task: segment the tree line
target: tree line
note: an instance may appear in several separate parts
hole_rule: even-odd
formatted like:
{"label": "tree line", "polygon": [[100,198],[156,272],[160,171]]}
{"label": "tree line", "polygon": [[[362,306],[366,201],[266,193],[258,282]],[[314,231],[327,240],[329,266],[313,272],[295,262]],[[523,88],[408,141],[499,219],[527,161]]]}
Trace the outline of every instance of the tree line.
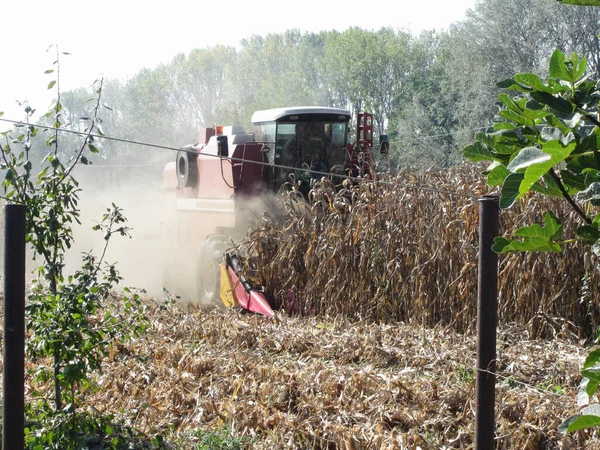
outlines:
{"label": "tree line", "polygon": [[[461,161],[460,149],[472,141],[475,132],[490,126],[498,109],[495,102],[500,89],[496,84],[518,72],[530,72],[546,78],[548,63],[554,49],[587,57],[589,70],[596,78],[600,69],[600,17],[598,7],[568,7],[553,0],[480,0],[461,22],[453,24],[448,30],[428,31],[415,35],[400,29],[384,28],[373,30],[354,28],[307,33],[294,30],[262,36],[256,35],[242,41],[239,49],[220,45],[192,50],[189,54],[178,54],[170,61],[153,68],[143,68],[128,80],[104,79],[103,102],[108,109],[103,114],[103,132],[109,136],[176,147],[197,141],[198,127],[219,124],[238,124],[249,127],[251,114],[257,110],[281,106],[318,105],[346,108],[354,112],[364,109],[374,114],[376,136],[386,132],[391,142],[392,163],[413,168],[433,166],[448,167]],[[140,156],[149,163],[173,159],[169,152],[140,148],[136,145],[104,141],[102,154],[113,163],[140,163]],[[75,127],[93,105],[84,101],[91,94],[89,89],[81,88],[62,93],[63,118]]]}

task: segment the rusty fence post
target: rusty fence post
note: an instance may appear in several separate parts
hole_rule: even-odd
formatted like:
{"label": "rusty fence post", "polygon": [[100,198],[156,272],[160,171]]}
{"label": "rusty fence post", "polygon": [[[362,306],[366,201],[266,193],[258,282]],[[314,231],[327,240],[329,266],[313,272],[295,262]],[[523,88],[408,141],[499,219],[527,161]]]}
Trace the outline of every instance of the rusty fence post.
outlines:
{"label": "rusty fence post", "polygon": [[24,317],[25,299],[25,220],[26,207],[22,205],[5,205],[4,267],[4,305],[3,368],[2,449],[24,449],[24,361],[25,321]]}
{"label": "rusty fence post", "polygon": [[484,196],[479,199],[479,244],[478,277],[477,322],[477,361],[476,394],[475,445],[475,450],[493,450],[495,443],[495,401],[496,337],[498,299],[498,256],[492,249],[494,239],[499,233],[499,198],[495,196]]}

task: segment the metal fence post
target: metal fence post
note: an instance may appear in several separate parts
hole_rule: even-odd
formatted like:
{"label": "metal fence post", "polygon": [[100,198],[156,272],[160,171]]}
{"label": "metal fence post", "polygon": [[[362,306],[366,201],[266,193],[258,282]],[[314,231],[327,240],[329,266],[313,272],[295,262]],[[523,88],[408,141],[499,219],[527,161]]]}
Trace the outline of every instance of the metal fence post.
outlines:
{"label": "metal fence post", "polygon": [[495,437],[495,400],[496,338],[498,301],[497,297],[498,285],[498,255],[492,251],[493,240],[499,233],[499,198],[495,196],[484,196],[479,199],[479,247],[478,272],[477,337],[477,362],[476,395],[475,446],[475,450],[493,450]]}
{"label": "metal fence post", "polygon": [[3,374],[2,449],[24,449],[24,359],[25,325],[24,313],[25,301],[25,228],[26,207],[22,205],[5,205],[4,265],[4,301]]}

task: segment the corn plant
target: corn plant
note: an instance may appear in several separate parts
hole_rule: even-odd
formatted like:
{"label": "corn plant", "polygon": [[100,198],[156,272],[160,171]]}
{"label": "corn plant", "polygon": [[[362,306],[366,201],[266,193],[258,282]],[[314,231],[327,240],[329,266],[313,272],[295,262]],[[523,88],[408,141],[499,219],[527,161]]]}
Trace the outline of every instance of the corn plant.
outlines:
{"label": "corn plant", "polygon": [[[335,187],[329,179],[313,183],[310,203],[293,192],[282,193],[282,218],[266,217],[253,227],[247,237],[248,252],[256,256],[256,270],[246,275],[264,287],[270,299],[288,311],[309,314],[339,315],[375,321],[403,321],[431,326],[444,325],[461,332],[473,331],[476,320],[478,221],[476,196],[490,191],[476,167],[464,165],[456,168],[415,174],[403,172],[393,176],[379,175],[380,184],[366,183]],[[499,293],[501,298],[499,313],[500,324],[521,323],[532,337],[550,338],[559,333],[577,332],[581,338],[593,337],[595,328],[600,324],[600,292],[595,289],[585,290],[584,277],[588,286],[596,286],[600,281],[600,272],[593,269],[596,257],[587,254],[583,245],[565,247],[562,254],[552,253],[544,257],[532,252],[514,252],[505,254],[500,263]],[[572,233],[578,225],[578,220],[558,198],[536,197],[527,202],[518,201],[502,214],[502,229],[510,233],[527,225],[551,210],[564,217],[565,233]],[[563,279],[563,283],[551,283],[543,276],[552,272]],[[431,186],[457,195],[430,191]]]}

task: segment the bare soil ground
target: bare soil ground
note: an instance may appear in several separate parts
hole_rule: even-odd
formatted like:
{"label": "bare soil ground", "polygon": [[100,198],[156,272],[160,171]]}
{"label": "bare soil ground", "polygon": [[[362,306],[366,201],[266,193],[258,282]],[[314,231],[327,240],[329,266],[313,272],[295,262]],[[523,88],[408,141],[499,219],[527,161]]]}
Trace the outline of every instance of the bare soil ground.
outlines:
{"label": "bare soil ground", "polygon": [[[442,328],[351,322],[341,318],[289,317],[284,312],[271,319],[224,310],[173,306],[151,309],[152,328],[142,339],[119,346],[104,364],[104,372],[99,378],[100,390],[90,395],[87,407],[103,412],[111,412],[147,434],[159,431],[171,433],[175,448],[195,448],[191,431],[227,426],[237,434],[254,437],[251,449],[472,449],[474,429],[476,337],[460,335]],[[514,326],[498,331],[498,369],[496,413],[496,436],[498,449],[519,449],[600,448],[596,432],[582,432],[564,437],[556,431],[560,421],[577,411],[576,396],[580,368],[589,349],[565,336],[549,341],[529,340],[524,329]]]}

